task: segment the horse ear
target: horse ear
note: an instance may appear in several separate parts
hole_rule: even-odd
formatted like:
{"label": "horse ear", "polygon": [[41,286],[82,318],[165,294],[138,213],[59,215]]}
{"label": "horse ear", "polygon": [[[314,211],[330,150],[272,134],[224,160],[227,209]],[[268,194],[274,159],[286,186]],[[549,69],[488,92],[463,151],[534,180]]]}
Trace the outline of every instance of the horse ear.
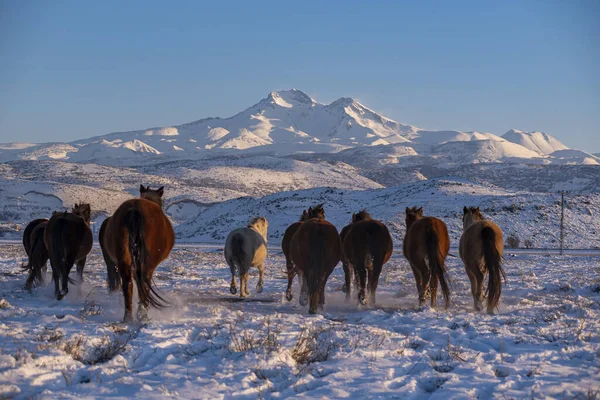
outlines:
{"label": "horse ear", "polygon": [[408,214],[410,212],[410,208],[408,207],[407,206],[405,212]]}
{"label": "horse ear", "polygon": [[478,206],[476,209],[477,212],[480,212],[480,208]]}
{"label": "horse ear", "polygon": [[418,214],[418,215],[422,216],[423,214],[423,208],[421,207],[417,210]]}
{"label": "horse ear", "polygon": [[464,206],[463,211],[464,214],[467,214],[469,210],[466,206]]}
{"label": "horse ear", "polygon": [[140,193],[142,193],[146,192],[146,190],[142,184],[140,184],[140,188],[139,189]]}
{"label": "horse ear", "polygon": [[164,186],[160,187],[157,191],[157,193],[158,193],[160,197],[162,197],[164,193]]}

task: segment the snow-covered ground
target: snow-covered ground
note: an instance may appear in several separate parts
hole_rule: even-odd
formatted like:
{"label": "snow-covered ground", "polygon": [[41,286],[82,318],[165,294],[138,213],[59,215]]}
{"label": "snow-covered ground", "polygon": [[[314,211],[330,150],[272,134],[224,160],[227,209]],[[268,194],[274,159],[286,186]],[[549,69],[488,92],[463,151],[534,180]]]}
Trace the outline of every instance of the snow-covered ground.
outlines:
{"label": "snow-covered ground", "polygon": [[280,253],[273,250],[268,258],[264,293],[257,295],[253,289],[257,279],[256,270],[251,277],[251,297],[243,302],[229,294],[229,273],[220,251],[179,248],[155,272],[155,283],[173,306],[149,313],[153,320],[146,324],[121,325],[123,309],[121,294],[108,295],[105,286],[105,268],[97,248],[89,257],[83,285],[74,286],[62,303],[54,300],[51,284],[28,293],[22,289],[25,278],[19,267],[25,256],[20,245],[1,245],[0,256],[0,398],[79,398],[83,397],[158,398],[280,398],[284,397],[357,398],[522,398],[591,399],[600,395],[600,259],[587,257],[506,254],[504,267],[509,281],[504,288],[498,316],[473,312],[468,281],[458,258],[448,258],[448,269],[453,282],[453,301],[448,311],[417,307],[416,291],[410,267],[398,254],[383,268],[376,307],[358,307],[355,301],[346,304],[340,291],[343,276],[339,265],[327,284],[325,313],[313,317],[297,304],[297,286],[294,300],[288,304],[283,295],[285,286],[284,261]]}

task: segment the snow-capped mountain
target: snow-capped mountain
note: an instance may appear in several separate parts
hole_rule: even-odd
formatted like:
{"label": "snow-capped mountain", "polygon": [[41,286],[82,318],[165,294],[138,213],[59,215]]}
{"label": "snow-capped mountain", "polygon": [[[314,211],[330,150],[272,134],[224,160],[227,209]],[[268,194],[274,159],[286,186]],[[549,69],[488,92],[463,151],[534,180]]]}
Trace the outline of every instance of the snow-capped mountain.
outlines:
{"label": "snow-capped mountain", "polygon": [[[595,157],[571,157],[567,162],[553,153],[569,149],[553,137],[545,133],[511,130],[501,137],[491,133],[465,132],[450,130],[432,131],[396,122],[377,113],[351,98],[341,98],[327,105],[319,103],[301,91],[293,89],[271,93],[256,104],[229,118],[207,118],[180,125],[114,133],[67,143],[53,143],[35,144],[13,143],[0,146],[0,162],[23,159],[36,160],[48,159],[105,164],[137,165],[171,159],[194,159],[222,155],[246,153],[267,153],[279,156],[296,153],[333,153],[348,149],[372,146],[404,146],[413,150],[416,156],[427,157],[435,163],[472,163],[491,162],[552,163],[556,159],[559,164],[575,162],[590,163]],[[381,164],[390,162],[388,156]]]}

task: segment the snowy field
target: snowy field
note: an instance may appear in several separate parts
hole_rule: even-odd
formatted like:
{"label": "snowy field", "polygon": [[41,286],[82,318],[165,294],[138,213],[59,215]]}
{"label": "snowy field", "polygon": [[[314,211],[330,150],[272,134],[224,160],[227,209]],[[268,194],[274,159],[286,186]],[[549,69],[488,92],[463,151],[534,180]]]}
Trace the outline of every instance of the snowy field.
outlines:
{"label": "snowy field", "polygon": [[340,290],[343,278],[340,265],[328,282],[324,314],[311,317],[297,302],[297,281],[294,300],[288,304],[283,295],[286,283],[283,256],[274,250],[268,258],[264,293],[257,295],[254,290],[257,280],[256,271],[252,271],[250,298],[241,302],[229,293],[229,273],[219,250],[177,248],[155,274],[156,284],[173,306],[152,312],[149,324],[122,325],[123,302],[120,294],[108,295],[105,286],[105,266],[96,247],[88,260],[83,284],[72,287],[65,300],[58,302],[53,299],[53,284],[28,292],[22,289],[25,278],[19,267],[25,256],[20,245],[0,245],[0,398],[89,398],[100,397],[133,398],[276,398],[299,397],[334,398],[515,398],[591,399],[600,397],[600,258],[580,256],[514,255],[507,253],[504,266],[508,280],[503,292],[499,314],[494,316],[473,312],[468,280],[459,259],[450,257],[447,263],[455,294],[449,311],[417,307],[416,287],[409,266],[402,256],[396,254],[383,270],[376,307],[357,307],[355,300],[347,304]]}

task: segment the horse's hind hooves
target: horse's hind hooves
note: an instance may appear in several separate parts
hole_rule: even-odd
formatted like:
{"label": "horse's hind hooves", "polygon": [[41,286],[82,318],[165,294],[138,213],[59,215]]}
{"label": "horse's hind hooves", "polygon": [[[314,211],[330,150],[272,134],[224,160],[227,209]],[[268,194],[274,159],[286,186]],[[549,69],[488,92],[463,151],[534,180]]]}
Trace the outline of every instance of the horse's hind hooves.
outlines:
{"label": "horse's hind hooves", "polygon": [[237,291],[236,287],[232,286],[231,285],[230,290],[231,294],[235,294],[234,295],[238,292]]}
{"label": "horse's hind hooves", "polygon": [[257,293],[262,293],[263,289],[263,285],[259,283],[256,288]]}
{"label": "horse's hind hooves", "polygon": [[287,302],[292,301],[293,297],[292,293],[287,293],[286,291],[286,300],[289,301]]}

